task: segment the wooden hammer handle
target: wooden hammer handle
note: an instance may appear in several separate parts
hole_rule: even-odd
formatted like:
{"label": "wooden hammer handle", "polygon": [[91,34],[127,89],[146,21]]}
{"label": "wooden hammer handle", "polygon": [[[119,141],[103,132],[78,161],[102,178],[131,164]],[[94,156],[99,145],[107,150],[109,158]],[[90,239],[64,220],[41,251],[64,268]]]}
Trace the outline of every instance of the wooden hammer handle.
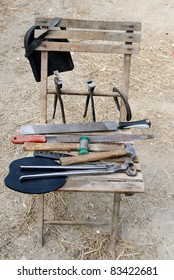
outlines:
{"label": "wooden hammer handle", "polygon": [[74,156],[75,157],[65,158],[60,158],[60,161],[61,165],[69,165],[81,163],[86,162],[90,162],[107,159],[110,158],[121,157],[127,155],[127,151],[125,149],[119,150],[114,150],[106,152],[91,153],[86,155]]}
{"label": "wooden hammer handle", "polygon": [[[23,149],[25,151],[46,150],[44,151],[78,151],[79,147],[79,144],[77,143],[33,143],[29,142],[24,144]],[[93,143],[95,144],[89,144],[89,151],[94,152],[100,152],[113,150],[118,149],[120,149],[120,144],[116,145],[108,144],[98,144]]]}
{"label": "wooden hammer handle", "polygon": [[79,144],[75,143],[43,143],[33,143],[27,142],[29,143],[25,143],[23,148],[25,152],[26,151],[33,151],[38,150],[55,151],[70,151],[75,150],[73,151],[78,151],[79,147]]}

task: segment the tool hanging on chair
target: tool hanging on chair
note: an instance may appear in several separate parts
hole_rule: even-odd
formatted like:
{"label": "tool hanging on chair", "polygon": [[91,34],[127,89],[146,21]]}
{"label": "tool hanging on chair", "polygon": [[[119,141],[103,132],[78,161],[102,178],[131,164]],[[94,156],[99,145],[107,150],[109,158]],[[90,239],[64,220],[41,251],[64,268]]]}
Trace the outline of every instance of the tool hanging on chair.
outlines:
{"label": "tool hanging on chair", "polygon": [[88,86],[89,95],[87,96],[86,101],[85,109],[83,117],[85,118],[87,114],[89,103],[90,98],[91,98],[91,102],[92,112],[93,122],[96,122],[95,108],[93,96],[93,92],[95,88],[96,85],[94,81],[91,80],[87,82]]}
{"label": "tool hanging on chair", "polygon": [[[132,119],[132,114],[130,106],[127,99],[124,94],[119,91],[121,90],[118,90],[115,86],[113,89],[113,92],[117,92],[119,95],[119,96],[124,104],[125,106],[127,115],[126,116],[126,120],[129,121]],[[118,111],[120,111],[120,105],[118,101],[118,97],[114,97],[114,100],[117,107]]]}
{"label": "tool hanging on chair", "polygon": [[62,118],[62,122],[65,123],[66,123],[65,116],[63,101],[61,95],[61,89],[63,85],[63,82],[61,78],[58,70],[54,71],[55,76],[54,80],[56,92],[54,100],[54,105],[53,120],[55,117],[56,110],[57,104],[57,100],[59,99],[61,111]]}

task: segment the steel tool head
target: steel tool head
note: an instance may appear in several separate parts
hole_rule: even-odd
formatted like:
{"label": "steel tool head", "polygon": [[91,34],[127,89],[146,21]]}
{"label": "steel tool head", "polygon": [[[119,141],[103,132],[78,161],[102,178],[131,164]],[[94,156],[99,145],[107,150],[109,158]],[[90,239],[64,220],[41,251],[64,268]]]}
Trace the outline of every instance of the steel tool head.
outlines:
{"label": "steel tool head", "polygon": [[126,151],[130,154],[132,159],[134,159],[136,155],[136,150],[132,144],[128,143],[127,144],[126,143],[124,147]]}
{"label": "steel tool head", "polygon": [[92,93],[94,90],[96,85],[94,81],[91,80],[87,81],[88,87],[90,90],[91,88]]}

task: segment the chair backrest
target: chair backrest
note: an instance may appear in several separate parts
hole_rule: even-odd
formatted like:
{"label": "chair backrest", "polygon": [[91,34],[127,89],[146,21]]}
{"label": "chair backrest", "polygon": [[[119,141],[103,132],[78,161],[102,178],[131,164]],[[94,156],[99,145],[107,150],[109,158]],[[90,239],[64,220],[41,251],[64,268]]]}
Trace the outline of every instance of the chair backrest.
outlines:
{"label": "chair backrest", "polygon": [[[36,50],[43,51],[64,51],[81,52],[104,53],[115,53],[124,55],[123,74],[122,91],[128,99],[129,82],[130,76],[131,54],[139,54],[139,45],[141,38],[141,22],[132,22],[100,21],[83,20],[69,19],[61,19],[58,25],[54,27],[50,30],[45,38],[46,39]],[[43,29],[48,28],[49,23],[51,19],[47,18],[36,18],[35,24],[42,27]],[[120,120],[125,120],[126,117],[124,104],[122,104],[121,109],[120,116]],[[49,41],[49,39],[68,39],[68,42],[59,42]]]}
{"label": "chair backrest", "polygon": [[[139,46],[136,44],[140,42],[140,34],[134,31],[141,31],[141,23],[135,22],[109,22],[80,20],[68,19],[62,19],[57,27],[53,27],[52,29],[46,37],[46,39],[51,39],[55,38],[60,39],[67,39],[71,41],[67,42],[61,42],[57,43],[53,42],[45,41],[42,44],[38,49],[43,51],[48,49],[53,51],[66,51],[83,52],[106,53],[134,54],[136,54],[139,52]],[[49,19],[36,18],[36,25],[44,27],[48,27]],[[100,44],[102,40],[104,43]],[[61,29],[59,28],[67,28],[65,29]]]}

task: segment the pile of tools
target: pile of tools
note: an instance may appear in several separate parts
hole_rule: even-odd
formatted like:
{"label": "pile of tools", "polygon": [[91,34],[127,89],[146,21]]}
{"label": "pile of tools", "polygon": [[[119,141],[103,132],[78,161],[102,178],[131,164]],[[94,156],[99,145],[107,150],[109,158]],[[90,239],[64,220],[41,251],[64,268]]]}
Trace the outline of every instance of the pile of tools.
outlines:
{"label": "pile of tools", "polygon": [[[117,123],[113,121],[103,122],[97,122],[94,101],[96,83],[91,80],[87,81],[87,92],[83,118],[87,116],[90,101],[91,103],[93,123],[82,123],[66,124],[65,114],[62,96],[63,81],[59,73],[73,70],[74,66],[70,52],[55,51],[48,51],[48,67],[47,76],[54,75],[54,84],[55,88],[54,97],[53,120],[55,118],[57,103],[59,100],[62,119],[62,124],[54,124],[26,125],[21,127],[20,134],[12,137],[12,143],[17,144],[24,144],[23,151],[34,151],[34,156],[18,159],[12,162],[9,168],[9,173],[5,179],[6,186],[18,191],[29,193],[42,193],[51,191],[63,186],[68,176],[77,175],[97,175],[123,172],[129,176],[136,176],[137,170],[135,163],[136,152],[131,143],[135,141],[153,139],[152,135],[121,133],[118,132],[129,128],[149,128],[151,124],[149,120],[131,121],[132,117],[131,109],[125,94],[115,87],[113,89],[114,94],[111,95],[118,110],[121,111],[121,107],[124,103],[126,122],[121,122]],[[49,31],[61,22],[61,18],[56,17],[49,21],[45,31],[35,39],[35,30],[41,31],[41,27],[36,25],[32,26],[25,35],[24,39],[25,55],[29,62],[36,81],[41,82],[41,52],[36,49],[45,39]],[[66,39],[47,39],[50,42],[70,42]],[[120,161],[112,162],[112,158],[121,159]],[[59,30],[67,30],[64,26]],[[59,153],[54,152],[59,150]]]}
{"label": "pile of tools", "polygon": [[[26,193],[39,193],[50,192],[63,186],[68,176],[79,175],[96,175],[116,173],[124,173],[130,176],[136,176],[137,172],[136,165],[134,161],[136,157],[136,152],[131,143],[136,141],[152,139],[153,135],[138,134],[120,133],[116,130],[123,130],[127,128],[146,128],[150,127],[150,121],[145,120],[131,122],[117,123],[113,121],[109,122],[76,123],[74,124],[50,124],[30,125],[22,126],[20,130],[20,134],[12,137],[12,143],[17,144],[24,144],[23,151],[34,151],[34,157],[27,157],[15,160],[10,164],[9,173],[5,179],[6,186],[18,191]],[[110,161],[106,163],[106,160],[115,158],[123,160],[115,162]]]}

